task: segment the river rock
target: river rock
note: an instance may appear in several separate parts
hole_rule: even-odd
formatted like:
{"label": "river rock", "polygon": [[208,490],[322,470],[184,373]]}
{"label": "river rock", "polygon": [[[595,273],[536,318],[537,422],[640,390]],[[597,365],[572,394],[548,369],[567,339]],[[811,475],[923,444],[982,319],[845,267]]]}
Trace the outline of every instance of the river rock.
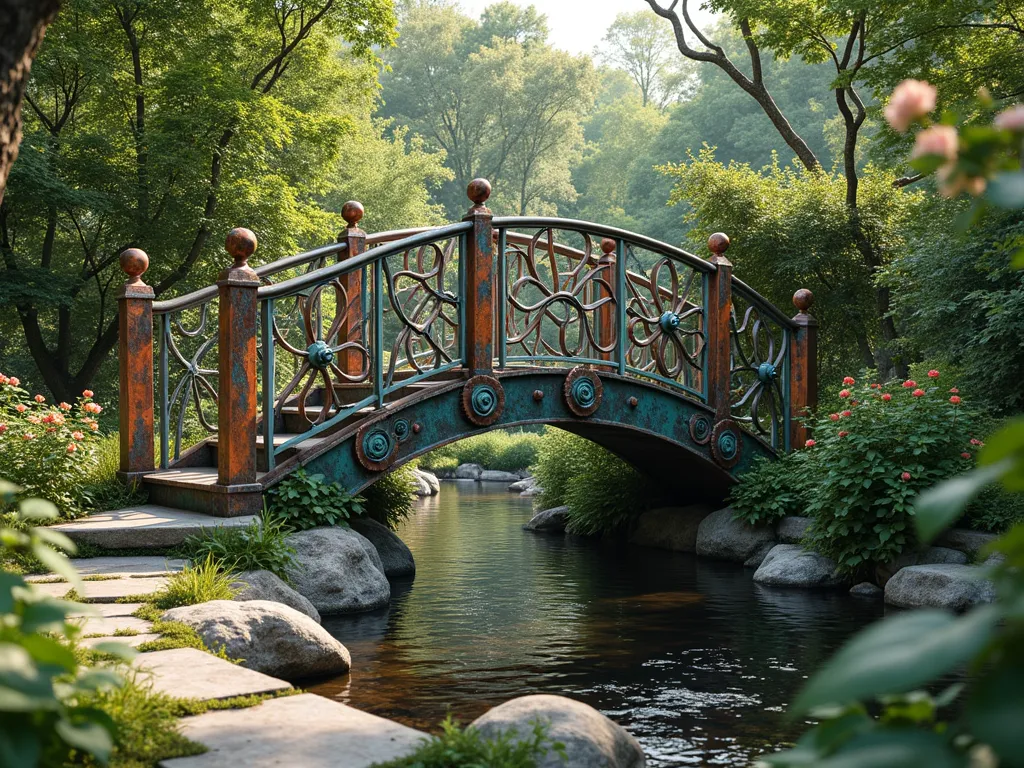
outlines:
{"label": "river rock", "polygon": [[473,722],[472,726],[486,738],[493,739],[504,733],[515,732],[514,740],[528,740],[532,738],[534,723],[539,721],[547,726],[547,736],[552,741],[564,744],[568,760],[564,761],[557,753],[551,752],[537,760],[537,768],[644,768],[646,764],[643,750],[635,738],[623,728],[590,706],[565,697],[552,695],[530,695],[511,700],[492,709]]}
{"label": "river rock", "polygon": [[528,476],[510,484],[508,487],[508,491],[517,493],[521,493],[532,488],[536,488],[537,482],[535,478]]}
{"label": "river rock", "polygon": [[828,588],[840,586],[845,582],[845,578],[837,572],[836,563],[827,557],[805,549],[801,545],[779,544],[772,548],[754,574],[753,579],[756,583],[775,586],[811,587]]}
{"label": "river rock", "polygon": [[809,517],[787,516],[779,520],[776,526],[776,536],[779,542],[783,544],[800,544],[804,537],[807,529],[811,522]]}
{"label": "river rock", "polygon": [[406,544],[391,530],[377,521],[366,518],[359,518],[350,521],[351,527],[371,542],[379,555],[382,563],[385,576],[392,578],[406,577],[415,575],[416,569],[414,558]]}
{"label": "river rock", "polygon": [[414,468],[411,473],[415,483],[414,493],[418,496],[424,497],[436,495],[440,493],[440,484],[437,476],[430,472],[418,468]]}
{"label": "river rock", "polygon": [[898,571],[885,585],[884,596],[887,604],[905,608],[932,607],[944,608],[961,611],[980,603],[989,603],[995,599],[995,590],[991,582],[984,578],[985,569],[977,566],[954,564],[911,565]]}
{"label": "river rock", "polygon": [[259,600],[240,602],[219,600],[171,609],[162,615],[162,620],[181,622],[195,629],[210,649],[222,648],[229,657],[242,660],[241,665],[249,669],[288,680],[345,673],[350,669],[351,661],[348,650],[310,617],[278,602]]}
{"label": "river rock", "polygon": [[698,555],[728,560],[743,563],[767,544],[775,541],[774,529],[767,527],[753,527],[734,519],[732,509],[727,507],[707,515],[699,524],[697,536],[696,551]]}
{"label": "river rock", "polygon": [[479,481],[510,483],[518,481],[518,475],[514,473],[496,470],[483,470],[479,477]]}
{"label": "river rock", "polygon": [[768,541],[763,544],[754,551],[743,563],[744,568],[751,568],[755,569],[759,568],[771,551],[776,545],[775,541]]}
{"label": "river rock", "polygon": [[568,507],[563,505],[538,512],[530,521],[523,525],[524,530],[552,533],[564,533],[568,520]]}
{"label": "river rock", "polygon": [[319,612],[309,600],[290,587],[281,579],[270,571],[264,570],[245,571],[238,575],[234,587],[242,589],[233,599],[237,601],[270,601],[283,604],[308,616],[320,624],[321,618]]}
{"label": "river rock", "polygon": [[333,527],[320,527],[292,534],[287,540],[296,551],[295,564],[288,573],[295,589],[312,603],[322,615],[349,613],[379,609],[386,606],[390,598],[390,588],[380,556],[372,543],[356,531],[349,528]]}
{"label": "river rock", "polygon": [[703,504],[685,507],[662,507],[645,512],[638,517],[636,526],[629,539],[632,544],[676,551],[694,553],[696,549],[698,526],[711,510]]}
{"label": "river rock", "polygon": [[972,559],[976,558],[982,549],[997,539],[998,535],[985,532],[954,528],[947,531],[941,535],[937,542],[941,546],[958,550],[966,554]]}
{"label": "river rock", "polygon": [[477,464],[468,463],[459,465],[456,469],[454,475],[455,479],[470,480],[479,480],[484,470],[481,466]]}
{"label": "river rock", "polygon": [[912,550],[903,552],[896,560],[889,563],[876,565],[875,573],[877,582],[884,586],[893,575],[903,568],[915,565],[942,564],[967,564],[969,560],[967,554],[958,550],[944,547],[929,547],[922,550]]}
{"label": "river rock", "polygon": [[850,589],[850,594],[858,597],[875,598],[882,596],[883,592],[882,588],[871,582],[862,582],[857,584]]}

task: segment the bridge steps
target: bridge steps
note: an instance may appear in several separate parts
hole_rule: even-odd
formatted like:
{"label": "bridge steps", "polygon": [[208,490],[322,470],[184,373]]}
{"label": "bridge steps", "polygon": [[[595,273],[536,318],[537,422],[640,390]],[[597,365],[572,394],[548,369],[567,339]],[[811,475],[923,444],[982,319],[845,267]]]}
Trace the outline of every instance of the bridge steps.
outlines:
{"label": "bridge steps", "polygon": [[93,514],[78,520],[53,526],[52,529],[61,532],[79,544],[89,544],[107,549],[147,549],[173,547],[181,544],[190,536],[199,535],[213,527],[246,526],[255,518],[251,515],[229,518],[214,518],[207,514],[154,504],[146,504],[123,509]]}

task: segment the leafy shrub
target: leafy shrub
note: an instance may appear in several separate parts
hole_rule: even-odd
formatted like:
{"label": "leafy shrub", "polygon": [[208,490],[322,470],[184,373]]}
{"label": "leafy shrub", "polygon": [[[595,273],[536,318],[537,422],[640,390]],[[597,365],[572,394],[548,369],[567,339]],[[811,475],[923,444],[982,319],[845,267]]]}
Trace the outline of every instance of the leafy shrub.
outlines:
{"label": "leafy shrub", "polygon": [[212,554],[208,554],[204,561],[197,563],[186,564],[183,570],[170,576],[164,587],[153,595],[152,602],[157,608],[166,609],[190,605],[216,600],[232,600],[240,590],[234,586],[235,573],[215,560]]}
{"label": "leafy shrub", "polygon": [[237,572],[256,570],[267,570],[288,582],[287,571],[293,562],[294,548],[288,544],[287,537],[291,531],[283,520],[278,519],[266,512],[260,518],[243,527],[216,526],[204,532],[201,536],[189,537],[185,543],[186,551],[190,559],[195,562],[210,558],[227,570]]}
{"label": "leafy shrub", "polygon": [[393,530],[411,514],[415,482],[412,474],[413,466],[407,465],[390,472],[379,479],[365,491],[365,516],[382,524]]}
{"label": "leafy shrub", "polygon": [[996,533],[1003,533],[1019,523],[1024,523],[1024,495],[1009,493],[999,486],[990,486],[982,491],[976,500],[968,506],[966,515],[959,525],[972,529]]}
{"label": "leafy shrub", "polygon": [[375,766],[375,768],[536,768],[538,760],[551,753],[559,754],[563,760],[567,760],[564,744],[550,740],[545,726],[536,721],[528,738],[516,739],[513,733],[507,732],[492,740],[486,739],[474,728],[461,729],[458,723],[449,716],[442,724],[442,735],[425,741],[421,747],[408,756]]}
{"label": "leafy shrub", "polygon": [[140,482],[128,484],[119,479],[116,474],[120,466],[120,439],[116,432],[101,437],[94,445],[94,460],[82,480],[81,492],[84,506],[90,511],[102,511],[118,509],[147,502],[147,494]]}
{"label": "leafy shrub", "polygon": [[487,469],[515,472],[527,469],[536,461],[538,448],[542,440],[542,433],[532,432],[498,430],[472,436],[436,449],[422,458],[421,463],[424,467],[440,471],[454,468],[460,464],[471,463],[477,464]]}
{"label": "leafy shrub", "polygon": [[[0,752],[0,765],[26,767],[61,764],[71,749],[91,755],[105,765],[113,745],[114,723],[108,715],[82,702],[94,690],[120,686],[121,678],[107,670],[83,668],[71,646],[81,629],[67,620],[70,612],[82,606],[46,597],[17,575],[4,571],[0,573]],[[63,554],[50,547],[55,545],[73,554],[73,544],[57,532],[29,527],[33,522],[56,519],[59,511],[50,503],[37,499],[23,501],[15,514],[22,524],[18,529],[0,528],[0,550],[29,552],[77,587],[81,584],[77,573]],[[17,487],[2,481],[0,495],[5,504],[13,505]],[[105,644],[101,650],[128,658],[132,651],[121,644]]]}
{"label": "leafy shrub", "polygon": [[545,434],[541,442],[534,474],[539,484],[544,490],[540,502],[547,507],[568,505],[568,531],[582,535],[598,535],[620,529],[645,508],[648,496],[644,477],[630,465],[595,443],[560,430],[550,429]]}
{"label": "leafy shrub", "polygon": [[808,451],[795,451],[776,459],[760,458],[751,469],[742,475],[730,493],[730,504],[735,516],[751,525],[772,523],[785,516],[802,516],[806,513],[813,484],[813,474],[808,471]]}
{"label": "leafy shrub", "polygon": [[88,390],[73,404],[63,403],[48,405],[42,395],[29,396],[28,392],[20,387],[20,379],[0,374],[0,475],[22,488],[22,496],[42,498],[54,503],[65,516],[81,515],[87,502],[83,489],[96,463],[96,448],[100,439],[98,415],[104,409],[92,399],[92,392]]}
{"label": "leafy shrub", "polygon": [[350,518],[364,513],[364,498],[360,496],[351,496],[339,484],[326,480],[323,474],[308,474],[305,469],[299,469],[266,492],[267,508],[271,517],[284,521],[289,527],[300,531],[322,526],[347,525]]}

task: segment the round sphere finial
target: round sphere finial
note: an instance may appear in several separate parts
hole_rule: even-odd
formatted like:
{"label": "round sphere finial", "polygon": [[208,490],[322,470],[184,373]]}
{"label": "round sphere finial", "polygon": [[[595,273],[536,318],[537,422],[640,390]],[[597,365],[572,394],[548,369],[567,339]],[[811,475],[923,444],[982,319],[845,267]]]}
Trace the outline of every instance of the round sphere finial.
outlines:
{"label": "round sphere finial", "polygon": [[247,260],[255,251],[257,247],[257,238],[251,230],[239,227],[231,230],[228,234],[225,245],[227,252],[234,260],[233,268],[247,267]]}
{"label": "round sphere finial", "polygon": [[352,200],[345,203],[342,208],[341,215],[346,222],[349,228],[355,228],[364,215],[364,206],[358,201]]}
{"label": "round sphere finial", "polygon": [[467,194],[469,198],[475,205],[482,206],[489,198],[491,194],[491,185],[489,181],[483,178],[476,178],[469,183],[467,187]]}
{"label": "round sphere finial", "polygon": [[794,294],[793,299],[793,303],[800,313],[806,313],[813,304],[814,300],[813,293],[807,289],[799,289]]}
{"label": "round sphere finial", "polygon": [[610,238],[603,238],[600,245],[602,252],[606,255],[610,255],[616,248],[617,244],[615,240]]}
{"label": "round sphere finial", "polygon": [[724,233],[718,232],[711,235],[708,240],[708,246],[711,251],[718,255],[724,254],[728,250],[730,243],[730,238]]}
{"label": "round sphere finial", "polygon": [[142,282],[141,276],[147,271],[149,264],[149,257],[144,251],[138,248],[128,248],[120,254],[120,264],[122,269],[130,278],[127,282],[130,284],[138,284]]}

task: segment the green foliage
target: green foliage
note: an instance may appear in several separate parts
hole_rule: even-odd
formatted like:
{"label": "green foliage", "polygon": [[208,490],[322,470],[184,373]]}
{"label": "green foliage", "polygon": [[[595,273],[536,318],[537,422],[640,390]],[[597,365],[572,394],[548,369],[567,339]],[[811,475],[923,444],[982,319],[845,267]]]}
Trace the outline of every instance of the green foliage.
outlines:
{"label": "green foliage", "polygon": [[171,575],[164,586],[155,593],[151,601],[157,608],[166,609],[190,605],[216,600],[231,600],[240,590],[234,586],[234,572],[218,562],[210,552],[203,561],[196,563],[188,563],[181,571]]}
{"label": "green foliage", "polygon": [[595,443],[561,430],[549,429],[542,438],[534,475],[544,492],[539,502],[546,507],[568,505],[567,531],[581,535],[599,535],[620,530],[647,505],[649,496],[645,478],[630,465]]}
{"label": "green foliage", "polygon": [[266,512],[258,519],[254,520],[245,527],[231,526],[218,526],[205,531],[202,535],[189,537],[185,543],[186,555],[194,562],[201,562],[210,558],[226,570],[238,573],[254,570],[268,570],[283,580],[289,581],[287,573],[293,561],[294,549],[287,543],[287,537],[291,531],[284,521]]}
{"label": "green foliage", "polygon": [[526,470],[536,461],[539,447],[542,441],[541,433],[534,432],[497,430],[472,436],[436,449],[422,458],[420,462],[423,467],[438,470],[453,469],[460,464],[473,463],[488,469],[511,472]]}
{"label": "green foliage", "polygon": [[744,473],[731,491],[729,501],[736,518],[751,525],[770,524],[786,516],[804,516],[814,487],[816,463],[807,461],[813,455],[806,451],[794,451],[777,459],[759,458],[751,469]]}
{"label": "green foliage", "polygon": [[82,479],[81,494],[89,511],[108,511],[145,503],[149,495],[140,483],[126,483],[119,479],[116,474],[120,465],[120,437],[115,431],[101,438],[94,444],[94,462],[88,472]]}
{"label": "green foliage", "polygon": [[408,756],[384,763],[375,764],[374,768],[535,768],[539,761],[550,753],[561,757],[563,761],[567,759],[564,745],[559,742],[554,742],[547,736],[547,729],[541,722],[534,722],[530,733],[523,737],[514,731],[505,732],[493,739],[486,739],[472,727],[461,729],[458,723],[449,716],[442,723],[442,732],[440,736],[429,739],[418,749]]}
{"label": "green foliage", "polygon": [[393,530],[412,513],[412,505],[415,483],[412,473],[414,467],[406,465],[384,475],[365,490],[365,516],[378,522]]}
{"label": "green foliage", "polygon": [[[69,621],[69,614],[82,606],[41,595],[19,575],[0,570],[0,765],[12,768],[61,765],[71,749],[94,757],[100,764],[106,764],[112,748],[115,723],[108,714],[84,701],[91,693],[122,685],[121,677],[107,670],[83,668],[72,647],[80,629]],[[74,553],[74,544],[58,533],[30,526],[35,522],[57,518],[57,509],[47,501],[34,499],[21,502],[15,513],[21,525],[16,528],[0,528],[0,550],[29,552],[77,586],[80,582],[76,570],[56,547]],[[0,483],[0,500],[13,506],[17,487],[5,482]],[[111,643],[101,649],[127,659],[133,653],[123,645]]]}
{"label": "green foliage", "polygon": [[283,521],[288,526],[299,531],[317,527],[338,525],[345,526],[350,518],[364,513],[364,498],[360,496],[351,496],[335,482],[327,481],[322,474],[309,474],[303,469],[299,469],[266,492],[265,497],[269,516]]}

